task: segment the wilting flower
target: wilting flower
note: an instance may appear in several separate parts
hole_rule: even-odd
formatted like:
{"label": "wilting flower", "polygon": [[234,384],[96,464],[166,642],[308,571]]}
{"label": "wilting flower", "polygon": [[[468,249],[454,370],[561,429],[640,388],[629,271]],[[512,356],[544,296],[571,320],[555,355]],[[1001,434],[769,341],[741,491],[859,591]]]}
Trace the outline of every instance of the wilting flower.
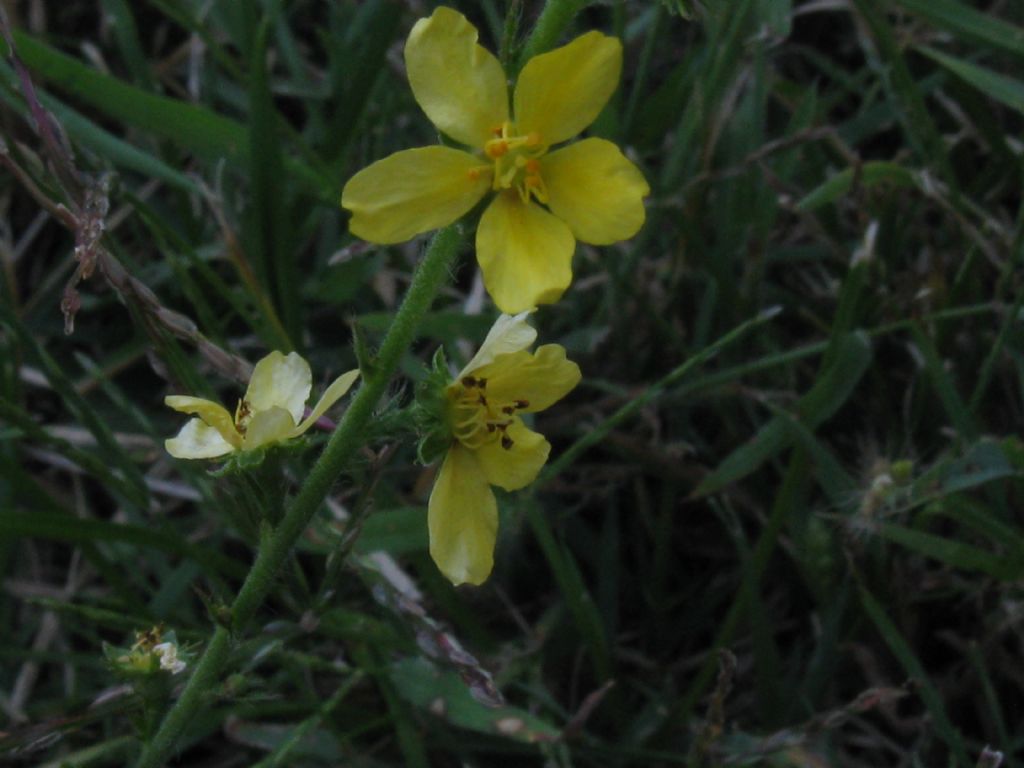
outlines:
{"label": "wilting flower", "polygon": [[347,392],[359,374],[358,370],[349,371],[336,379],[327,389],[308,417],[302,421],[305,404],[311,392],[312,378],[309,364],[294,351],[286,355],[274,350],[256,364],[245,396],[240,400],[233,416],[219,404],[205,399],[188,396],[167,396],[164,403],[177,411],[198,415],[184,426],[175,438],[165,440],[165,448],[173,457],[193,459],[215,458],[237,451],[248,451],[296,437],[307,431],[325,411]]}
{"label": "wilting flower", "polygon": [[163,642],[156,645],[152,648],[153,653],[159,657],[159,665],[162,670],[169,671],[173,674],[178,674],[186,668],[187,664],[184,660],[179,657],[179,648],[177,644],[172,642]]}
{"label": "wilting flower", "polygon": [[520,415],[544,410],[570,392],[582,378],[577,364],[567,360],[563,346],[546,344],[532,353],[526,350],[536,338],[536,331],[525,322],[526,312],[513,317],[504,314],[495,323],[475,357],[445,389],[444,418],[452,439],[429,500],[428,521],[431,555],[442,572],[456,585],[463,583],[481,584],[491,572],[498,524],[496,501],[491,484],[509,491],[520,489],[533,481],[548,458],[550,445],[544,437],[525,426]]}
{"label": "wilting flower", "polygon": [[518,77],[510,115],[506,76],[497,58],[477,44],[478,32],[466,18],[450,8],[440,7],[413,27],[405,46],[406,69],[416,101],[438,129],[471,151],[441,145],[400,151],[357,173],[344,188],[341,203],[354,214],[349,225],[355,235],[376,243],[395,243],[449,224],[466,214],[491,190],[495,193],[480,221],[476,237],[477,256],[488,291],[501,311],[514,313],[558,300],[571,281],[571,262],[576,239],[599,246],[630,238],[640,229],[646,216],[642,199],[650,190],[640,171],[609,141],[592,137],[555,150],[550,148],[574,137],[594,121],[618,84],[622,62],[621,43],[594,30],[555,50],[529,59]]}
{"label": "wilting flower", "polygon": [[104,643],[104,653],[112,668],[121,675],[132,678],[150,676],[162,671],[176,675],[185,670],[191,657],[190,653],[179,644],[173,631],[165,634],[161,624],[147,630],[136,633],[136,642],[128,649],[121,648]]}

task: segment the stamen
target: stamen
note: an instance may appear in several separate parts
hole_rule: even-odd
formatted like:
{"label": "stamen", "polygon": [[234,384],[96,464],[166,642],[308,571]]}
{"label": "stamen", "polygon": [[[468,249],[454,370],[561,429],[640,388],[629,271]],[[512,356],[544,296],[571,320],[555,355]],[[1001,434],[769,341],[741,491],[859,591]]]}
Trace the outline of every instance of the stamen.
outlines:
{"label": "stamen", "polygon": [[239,434],[246,435],[247,426],[252,414],[252,408],[250,403],[243,398],[239,400],[235,415],[235,427]]}
{"label": "stamen", "polygon": [[496,139],[487,142],[484,149],[487,156],[495,160],[504,156],[509,150],[509,142],[504,139]]}
{"label": "stamen", "polygon": [[549,200],[549,195],[545,184],[542,177],[538,174],[525,176],[524,185],[528,192],[532,194],[539,202],[547,204]]}
{"label": "stamen", "polygon": [[507,188],[511,186],[519,170],[514,164],[506,172],[499,177],[496,178],[496,184],[500,183],[500,188]]}
{"label": "stamen", "polygon": [[529,400],[518,398],[497,403],[490,401],[484,393],[487,385],[487,378],[468,375],[462,377],[459,381],[463,388],[455,402],[452,423],[453,433],[458,441],[471,450],[479,449],[497,439],[503,449],[508,450],[514,447],[515,441],[508,433],[509,428],[516,424],[516,412],[529,407]]}

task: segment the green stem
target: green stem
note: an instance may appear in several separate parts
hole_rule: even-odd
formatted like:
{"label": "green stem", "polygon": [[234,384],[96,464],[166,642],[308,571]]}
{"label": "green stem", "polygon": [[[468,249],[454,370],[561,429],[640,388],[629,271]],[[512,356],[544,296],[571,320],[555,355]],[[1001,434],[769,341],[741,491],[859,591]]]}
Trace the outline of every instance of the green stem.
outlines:
{"label": "green stem", "polygon": [[538,485],[542,485],[554,478],[569,466],[592,445],[601,441],[619,424],[630,418],[653,400],[660,396],[665,390],[716,355],[724,348],[740,338],[756,327],[770,320],[779,314],[779,308],[774,307],[737,326],[713,343],[701,350],[685,361],[660,380],[648,387],[646,391],[628,402],[617,411],[595,427],[588,429],[586,433],[556,459],[548,464],[539,476]]}
{"label": "green stem", "polygon": [[316,712],[294,728],[284,741],[273,752],[253,768],[277,768],[285,763],[291,753],[311,731],[330,715],[349,693],[364,677],[364,672],[357,670],[340,686]]}
{"label": "green stem", "polygon": [[578,13],[588,4],[590,0],[547,0],[543,10],[538,18],[533,30],[523,47],[519,60],[521,66],[532,57],[550,50],[554,47],[568,27],[574,16]]}
{"label": "green stem", "polygon": [[[341,472],[362,443],[365,428],[399,363],[416,336],[422,320],[449,274],[449,270],[463,238],[455,224],[436,233],[414,276],[407,293],[381,346],[371,371],[364,371],[362,384],[334,433],[280,523],[260,545],[256,559],[231,608],[233,631],[240,632],[251,619],[275,584],[279,570]],[[159,729],[140,757],[136,768],[155,768],[163,764],[188,722],[202,704],[205,695],[217,681],[229,651],[231,631],[221,625],[216,630],[180,697],[165,717]]]}

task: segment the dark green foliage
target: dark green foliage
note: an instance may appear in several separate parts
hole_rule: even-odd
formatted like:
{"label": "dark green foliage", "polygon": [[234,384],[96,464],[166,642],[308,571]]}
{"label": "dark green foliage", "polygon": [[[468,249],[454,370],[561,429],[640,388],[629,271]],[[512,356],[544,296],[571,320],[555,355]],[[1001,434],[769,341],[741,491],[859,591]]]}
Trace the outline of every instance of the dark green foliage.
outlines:
{"label": "dark green foliage", "polygon": [[[184,423],[162,398],[187,393],[231,402],[266,351],[295,349],[312,363],[314,392],[357,364],[367,381],[424,242],[381,248],[352,239],[337,199],[351,174],[391,152],[436,141],[436,132],[414,103],[397,55],[416,15],[397,0],[75,2],[10,4],[16,49],[54,121],[52,146],[38,133],[14,59],[0,60],[1,201],[5,223],[0,239],[0,698],[7,716],[0,752],[15,765],[127,766],[156,726],[177,677],[119,694],[103,648],[130,649],[137,632],[163,623],[197,659],[217,626],[231,633],[227,670],[203,698],[171,762],[183,766],[954,766],[971,768],[989,744],[1012,768],[1024,766],[1024,685],[1020,673],[1020,610],[1024,572],[1024,334],[1021,323],[1024,252],[1024,9],[1019,2],[712,0],[617,0],[586,5],[563,38],[594,27],[624,38],[624,81],[591,132],[619,142],[651,183],[646,226],[631,242],[578,248],[566,298],[532,316],[541,343],[562,343],[584,372],[582,385],[534,424],[552,443],[551,461],[530,489],[503,495],[495,574],[482,588],[453,590],[428,559],[425,511],[435,470],[451,439],[439,426],[451,372],[483,339],[494,313],[476,289],[472,249],[464,254],[362,435],[366,443],[301,538],[255,620],[236,628],[229,608],[255,557],[308,477],[331,423],[290,445],[220,463],[171,460],[162,446]],[[481,29],[481,43],[513,63],[522,55],[542,2],[452,2]],[[77,213],[110,177],[101,253],[82,281],[60,204]],[[80,302],[67,335],[60,302]]]}

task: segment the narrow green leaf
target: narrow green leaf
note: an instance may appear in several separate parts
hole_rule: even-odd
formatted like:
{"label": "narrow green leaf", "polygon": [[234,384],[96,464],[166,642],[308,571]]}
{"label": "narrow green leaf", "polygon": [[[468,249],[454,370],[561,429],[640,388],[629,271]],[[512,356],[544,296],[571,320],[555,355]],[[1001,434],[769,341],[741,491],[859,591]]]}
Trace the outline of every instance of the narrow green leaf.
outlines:
{"label": "narrow green leaf", "polygon": [[918,46],[918,50],[944,67],[949,71],[993,99],[1024,115],[1024,82],[996,72],[964,60],[953,57],[927,46]]}
{"label": "narrow green leaf", "polygon": [[284,344],[287,352],[299,337],[302,303],[299,292],[298,265],[291,233],[283,159],[277,113],[274,107],[267,68],[267,44],[275,17],[267,15],[259,25],[250,62],[249,113],[249,164],[252,200],[247,212],[246,240],[248,252],[253,261],[264,292],[271,297],[276,312],[281,319],[287,338],[276,339],[274,344]]}
{"label": "narrow green leaf", "polygon": [[942,403],[946,412],[962,439],[973,439],[977,434],[977,429],[969,411],[931,338],[919,324],[915,324],[912,331],[915,344],[924,358],[926,372]]}
{"label": "narrow green leaf", "polygon": [[1004,558],[963,542],[891,523],[882,523],[877,532],[884,538],[925,556],[964,570],[982,572],[1000,580],[1009,581],[1019,580],[1024,574],[1024,565],[1019,557],[1015,559]]}
{"label": "narrow green leaf", "polygon": [[878,69],[889,96],[889,100],[904,128],[904,132],[922,164],[936,166],[942,178],[951,183],[951,190],[955,195],[957,187],[952,184],[954,177],[946,145],[926,106],[920,85],[913,77],[908,67],[894,31],[886,18],[885,5],[877,0],[854,0],[854,4],[870,31],[877,50],[877,56],[869,55],[869,61],[873,61]]}
{"label": "narrow green leaf", "polygon": [[245,565],[206,548],[192,544],[169,529],[159,530],[99,520],[77,518],[72,516],[35,510],[30,513],[15,513],[0,515],[0,534],[13,537],[26,537],[79,543],[86,542],[121,542],[193,559],[209,574],[215,576],[222,574],[240,578],[246,572]]}
{"label": "narrow green leaf", "polygon": [[117,470],[123,479],[122,486],[129,500],[141,508],[145,508],[148,504],[149,494],[141,473],[128,453],[121,447],[108,424],[98,417],[91,406],[77,391],[67,375],[65,366],[57,362],[36,340],[10,308],[0,303],[0,321],[14,331],[24,351],[39,363],[49,382],[68,410],[96,439],[100,458],[110,464],[112,470]]}
{"label": "narrow green leaf", "polygon": [[813,432],[791,414],[783,409],[771,406],[772,411],[785,427],[790,441],[800,446],[811,459],[808,463],[812,466],[820,486],[833,506],[841,507],[849,503],[851,492],[857,487],[854,479],[837,459],[830,448],[815,436]]}
{"label": "narrow green leaf", "polygon": [[884,640],[903,667],[907,675],[917,683],[917,692],[929,710],[939,735],[952,750],[961,768],[970,768],[973,764],[968,758],[961,734],[952,724],[943,704],[943,698],[926,673],[922,664],[883,608],[863,586],[859,589],[862,605]]}
{"label": "narrow green leaf", "polygon": [[547,561],[581,638],[588,646],[596,675],[601,681],[611,678],[611,655],[603,621],[573,556],[563,542],[557,539],[547,520],[531,498],[524,502],[526,510],[526,517]]}
{"label": "narrow green leaf", "polygon": [[106,23],[112,29],[123,58],[136,83],[151,91],[155,85],[149,64],[140,44],[137,24],[129,4],[124,0],[102,0],[103,11],[106,15]]}
{"label": "narrow green leaf", "polygon": [[[198,191],[198,187],[192,179],[146,151],[115,136],[89,120],[57,98],[39,89],[36,94],[45,108],[51,111],[65,129],[70,139],[117,167],[135,171],[147,178],[161,179],[177,188],[192,192]],[[0,100],[22,115],[28,114],[19,91],[11,86],[15,79],[13,72],[5,61],[0,58]]]}
{"label": "narrow green leaf", "polygon": [[222,157],[241,158],[246,150],[248,142],[246,129],[239,123],[200,107],[170,98],[153,94],[98,71],[16,29],[14,35],[20,57],[31,70],[112,118],[178,144],[201,155],[214,159]]}
{"label": "narrow green leaf", "polygon": [[427,550],[428,542],[425,515],[422,506],[376,511],[365,520],[355,547],[356,551],[364,554],[380,550],[396,555]]}
{"label": "narrow green leaf", "polygon": [[797,209],[804,212],[812,212],[836,201],[848,193],[854,185],[855,180],[866,188],[889,184],[898,188],[915,187],[916,183],[913,172],[895,163],[873,161],[864,164],[858,171],[848,168],[832,176],[801,199],[796,205]]}
{"label": "narrow green leaf", "polygon": [[460,727],[474,731],[528,743],[556,741],[560,733],[555,727],[524,710],[508,706],[500,707],[487,706],[476,699],[457,673],[439,670],[422,658],[407,658],[393,663],[389,670],[391,681],[401,697],[420,709],[431,712]]}
{"label": "narrow green leaf", "polygon": [[[327,49],[329,53],[329,70],[332,92],[338,95],[327,118],[326,133],[323,139],[325,155],[333,161],[343,158],[358,128],[363,122],[363,114],[372,103],[370,98],[378,82],[387,77],[386,56],[403,16],[396,12],[392,0],[367,0],[350,11],[352,17],[343,25],[344,34],[331,39]],[[348,10],[341,4],[332,4],[329,11],[336,16]]]}
{"label": "narrow green leaf", "polygon": [[1009,554],[1009,560],[1015,563],[1024,562],[1024,536],[1009,524],[995,517],[987,504],[963,495],[956,495],[943,499],[942,503],[928,507],[925,511],[930,515],[943,517],[965,528],[987,537],[992,544]]}
{"label": "narrow green leaf", "polygon": [[786,38],[790,35],[792,27],[792,0],[760,0],[758,11],[759,20],[771,34],[780,38]]}
{"label": "narrow green leaf", "polygon": [[963,454],[953,459],[939,462],[914,480],[914,495],[927,501],[935,498],[936,494],[946,495],[976,488],[991,482],[1008,478],[1016,475],[1018,471],[1010,461],[999,442],[990,438],[985,438],[965,449]]}
{"label": "narrow green leaf", "polygon": [[971,42],[995,47],[1018,58],[1024,58],[1024,30],[1004,19],[999,18],[993,14],[984,12],[958,0],[896,0],[897,4],[942,29],[947,30],[966,42]]}
{"label": "narrow green leaf", "polygon": [[[802,423],[811,431],[831,417],[848,398],[868,367],[872,358],[870,342],[865,334],[856,331],[843,337],[837,348],[834,364],[825,370],[812,387],[799,401],[796,410]],[[694,498],[712,494],[752,473],[791,444],[792,440],[791,428],[779,418],[774,418],[758,431],[754,438],[736,449],[724,459],[712,473],[705,478],[693,493]]]}

